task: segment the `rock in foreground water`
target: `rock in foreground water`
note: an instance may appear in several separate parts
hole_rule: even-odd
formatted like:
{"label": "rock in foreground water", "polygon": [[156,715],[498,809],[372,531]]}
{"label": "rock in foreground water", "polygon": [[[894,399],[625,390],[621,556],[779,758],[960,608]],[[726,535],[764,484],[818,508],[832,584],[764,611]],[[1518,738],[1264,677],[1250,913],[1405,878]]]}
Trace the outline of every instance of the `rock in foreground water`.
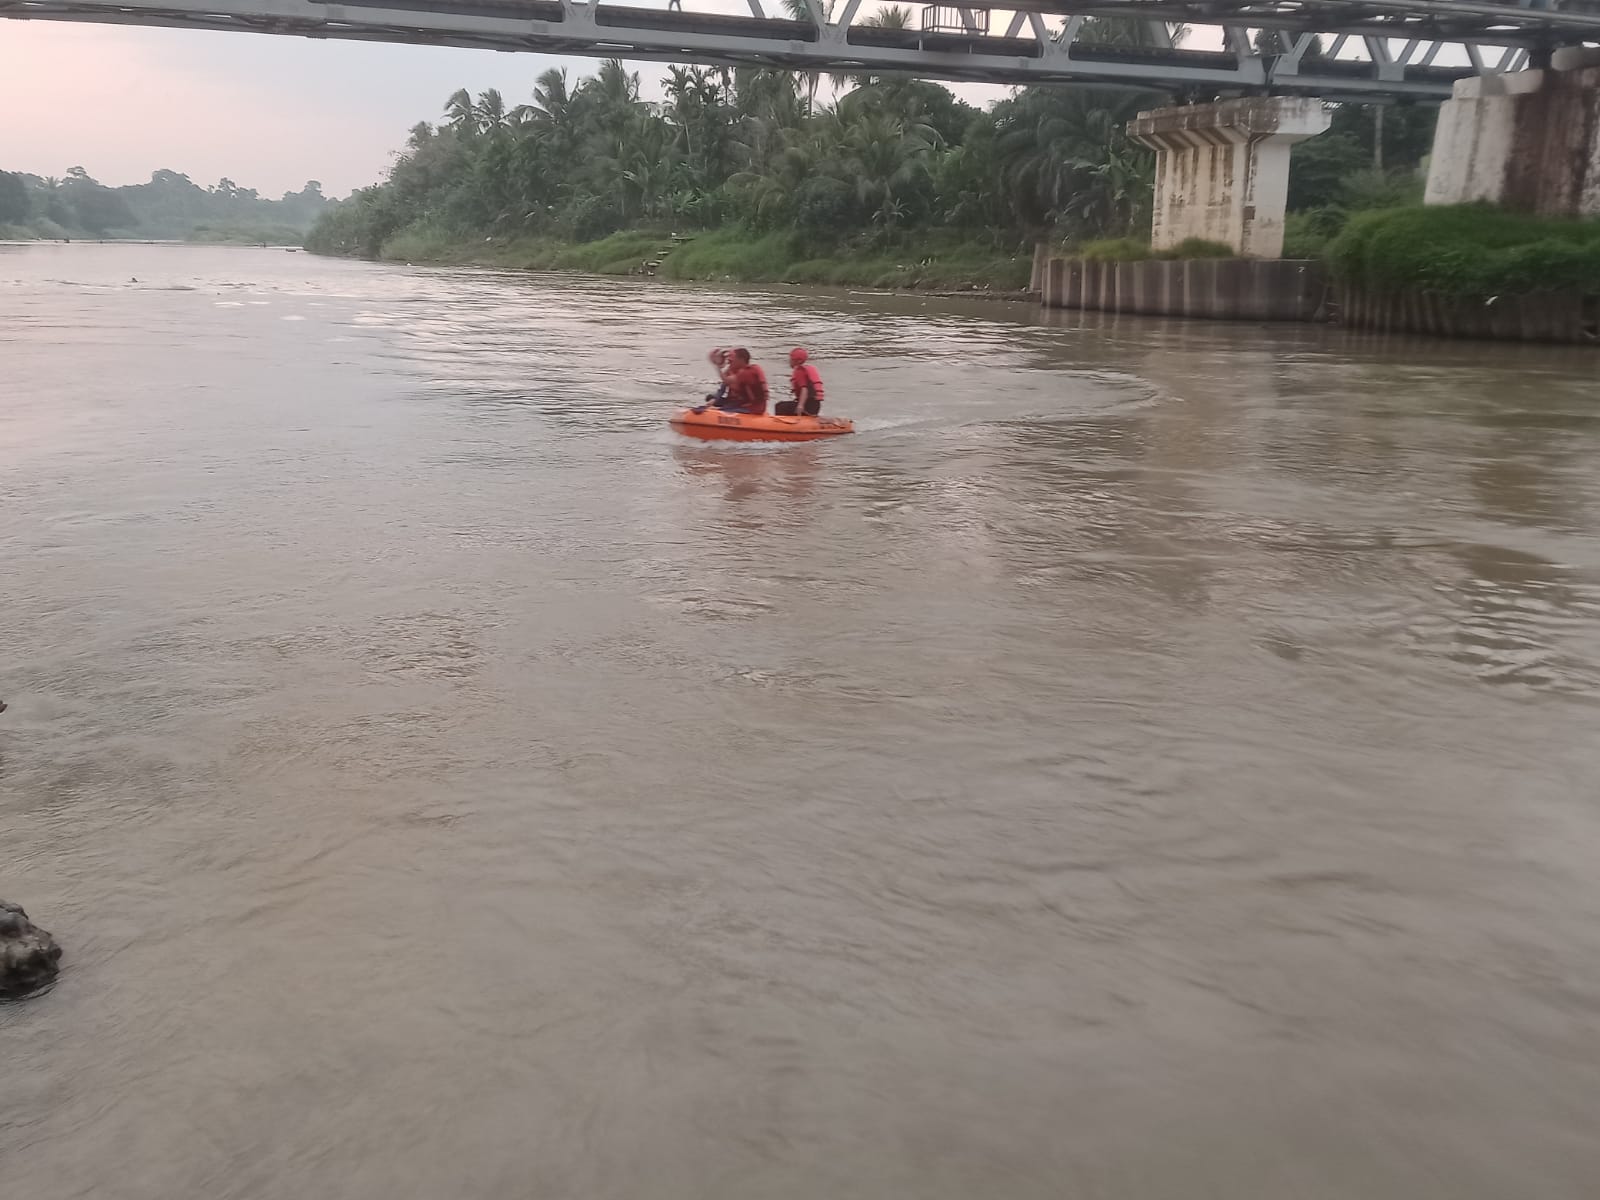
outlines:
{"label": "rock in foreground water", "polygon": [[19,999],[49,986],[55,979],[62,950],[50,934],[34,925],[20,906],[0,900],[0,1000]]}

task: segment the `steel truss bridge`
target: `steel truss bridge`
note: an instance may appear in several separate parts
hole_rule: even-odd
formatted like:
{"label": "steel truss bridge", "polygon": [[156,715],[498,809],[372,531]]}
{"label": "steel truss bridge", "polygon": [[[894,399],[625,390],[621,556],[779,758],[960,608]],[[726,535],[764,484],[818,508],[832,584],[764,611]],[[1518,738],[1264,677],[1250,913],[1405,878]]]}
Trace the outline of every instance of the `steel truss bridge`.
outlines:
{"label": "steel truss bridge", "polygon": [[[1008,0],[1004,9],[929,4],[910,30],[863,25],[863,0],[838,0],[831,14],[820,0],[803,0],[807,19],[770,15],[766,6],[780,0],[747,0],[749,16],[680,11],[675,0],[656,8],[578,0],[101,0],[0,0],[0,17],[234,31],[726,66],[864,74],[898,73],[943,80],[1015,85],[1093,83],[1168,89],[1194,97],[1271,93],[1365,100],[1442,98],[1457,78],[1542,65],[1553,47],[1600,41],[1600,0]],[[1130,18],[1146,24],[1151,46],[1115,47],[1080,40],[1090,17]],[[1182,26],[1190,31],[1179,45],[1173,33]]]}

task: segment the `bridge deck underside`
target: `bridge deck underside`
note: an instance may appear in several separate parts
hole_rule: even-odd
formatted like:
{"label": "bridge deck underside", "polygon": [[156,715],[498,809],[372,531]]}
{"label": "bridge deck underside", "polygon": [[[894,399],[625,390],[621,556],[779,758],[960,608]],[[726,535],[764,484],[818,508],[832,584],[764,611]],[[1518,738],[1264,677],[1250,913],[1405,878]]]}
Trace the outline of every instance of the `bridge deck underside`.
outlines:
{"label": "bridge deck underside", "polygon": [[[967,32],[884,29],[852,23],[860,5],[840,0],[842,18],[818,21],[703,13],[555,0],[252,0],[0,0],[0,17],[227,30],[352,40],[381,41],[734,66],[766,66],[802,71],[911,74],[931,78],[1004,84],[1095,83],[1233,93],[1265,92],[1368,99],[1445,97],[1458,77],[1524,66],[1530,49],[1600,38],[1600,0],[1526,0],[1521,4],[1450,0],[1140,0],[1011,0],[990,34],[961,7]],[[1203,39],[1224,48],[1114,47],[1074,41],[1085,16],[1131,16],[1164,30],[1176,24],[1219,27],[1222,35]],[[1276,31],[1277,52],[1259,52],[1257,30]],[[761,0],[748,0],[753,13],[764,13]]]}

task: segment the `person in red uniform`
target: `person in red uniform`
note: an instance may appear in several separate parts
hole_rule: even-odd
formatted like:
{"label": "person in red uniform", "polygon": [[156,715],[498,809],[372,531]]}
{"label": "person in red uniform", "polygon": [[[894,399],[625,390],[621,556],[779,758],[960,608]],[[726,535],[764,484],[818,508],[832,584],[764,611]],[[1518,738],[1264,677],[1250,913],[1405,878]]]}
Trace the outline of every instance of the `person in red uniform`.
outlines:
{"label": "person in red uniform", "polygon": [[719,406],[737,412],[755,415],[764,415],[767,409],[768,397],[768,382],[764,370],[752,361],[749,351],[743,347],[732,351],[731,358],[732,373],[728,378],[729,386],[728,400]]}
{"label": "person in red uniform", "polygon": [[792,369],[791,384],[793,399],[778,403],[774,409],[775,414],[789,416],[797,415],[818,416],[824,397],[824,386],[817,368],[808,361],[808,352],[802,348],[796,348],[790,351],[789,360]]}

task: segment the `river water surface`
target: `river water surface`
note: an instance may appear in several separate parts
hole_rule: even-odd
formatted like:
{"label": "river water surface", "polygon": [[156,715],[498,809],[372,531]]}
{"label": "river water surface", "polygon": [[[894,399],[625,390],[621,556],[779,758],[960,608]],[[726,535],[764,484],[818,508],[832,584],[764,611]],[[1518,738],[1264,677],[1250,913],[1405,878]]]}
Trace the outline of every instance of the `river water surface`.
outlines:
{"label": "river water surface", "polygon": [[[1593,352],[1352,338],[1332,329],[1039,318],[1026,306],[381,267],[262,249],[0,246],[0,696],[0,888],[65,943],[67,969],[53,994],[0,1010],[0,1193],[18,1200],[811,1200],[1026,1198],[1576,1200],[1600,1189],[1600,394]],[[697,444],[666,430],[669,407],[706,387],[705,347],[747,341],[776,377],[790,344],[809,345],[855,438],[783,448]]]}

